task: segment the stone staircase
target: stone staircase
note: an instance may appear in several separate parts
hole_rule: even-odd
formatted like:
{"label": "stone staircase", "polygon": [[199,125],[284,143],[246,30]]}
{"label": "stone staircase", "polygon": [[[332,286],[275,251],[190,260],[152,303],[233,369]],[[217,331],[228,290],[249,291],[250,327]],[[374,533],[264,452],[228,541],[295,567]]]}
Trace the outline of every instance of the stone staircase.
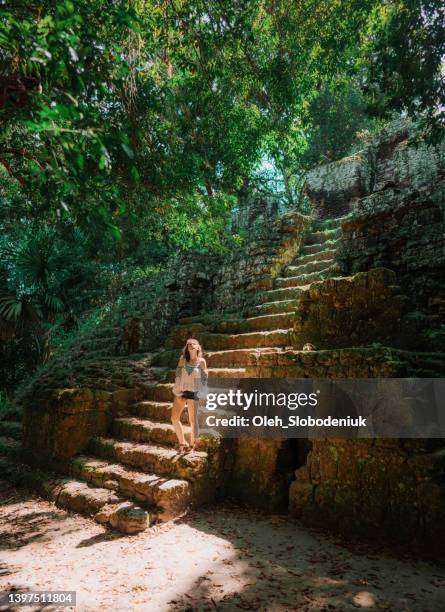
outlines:
{"label": "stone staircase", "polygon": [[274,321],[284,323],[290,320],[291,314],[287,320],[285,315],[294,311],[301,291],[307,288],[312,282],[324,279],[335,274],[337,270],[334,261],[336,250],[340,240],[342,218],[315,221],[311,230],[308,234],[299,254],[295,258],[283,271],[283,276],[275,279],[275,287],[261,295],[258,304],[252,307],[247,314],[252,325],[261,325],[259,318],[277,316],[277,319],[264,318],[265,329],[275,329]]}
{"label": "stone staircase", "polygon": [[158,393],[163,389],[168,400],[171,396],[172,382],[180,350],[188,337],[198,337],[204,348],[210,378],[233,378],[259,376],[251,357],[273,352],[281,352],[287,347],[292,349],[293,315],[300,294],[312,283],[338,274],[338,270],[334,261],[335,251],[341,236],[341,218],[313,222],[313,227],[307,234],[305,243],[300,252],[289,265],[283,269],[283,276],[277,277],[272,288],[258,293],[256,303],[247,309],[243,316],[217,317],[212,318],[202,315],[180,319],[179,324],[173,328],[165,344],[165,348],[153,357],[152,365],[170,368],[166,374],[170,381],[157,385]]}
{"label": "stone staircase", "polygon": [[[201,439],[197,450],[180,455],[176,447],[176,437],[171,422],[172,392],[175,370],[180,351],[188,337],[198,337],[204,347],[210,378],[233,378],[261,376],[261,370],[255,364],[262,355],[279,353],[292,346],[292,318],[300,293],[315,281],[335,275],[337,270],[333,259],[341,236],[340,219],[315,221],[299,253],[274,281],[272,288],[258,293],[256,302],[241,316],[200,315],[181,319],[171,331],[162,350],[152,356],[149,372],[157,382],[142,384],[138,391],[138,401],[130,402],[119,411],[113,420],[109,435],[93,438],[86,452],[80,456],[64,461],[58,461],[54,468],[60,474],[69,475],[68,479],[51,474],[42,474],[40,486],[58,505],[89,514],[101,522],[129,531],[115,518],[117,508],[147,516],[138,526],[174,518],[186,512],[189,507],[214,499],[221,485],[227,453],[218,439],[201,430]],[[0,429],[2,455],[18,450],[20,433],[17,426],[3,424]],[[0,464],[11,477],[15,474],[9,459],[3,457]],[[185,410],[182,419],[187,437],[191,434]],[[141,530],[133,525],[133,531]]]}

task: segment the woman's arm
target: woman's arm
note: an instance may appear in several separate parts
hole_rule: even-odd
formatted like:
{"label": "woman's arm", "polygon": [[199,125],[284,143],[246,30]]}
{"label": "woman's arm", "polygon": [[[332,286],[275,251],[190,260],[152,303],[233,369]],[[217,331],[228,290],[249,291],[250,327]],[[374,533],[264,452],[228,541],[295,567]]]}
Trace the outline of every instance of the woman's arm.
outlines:
{"label": "woman's arm", "polygon": [[201,370],[201,385],[206,386],[207,384],[208,378],[208,374],[206,362],[204,358],[201,358],[200,363],[199,361],[199,366]]}

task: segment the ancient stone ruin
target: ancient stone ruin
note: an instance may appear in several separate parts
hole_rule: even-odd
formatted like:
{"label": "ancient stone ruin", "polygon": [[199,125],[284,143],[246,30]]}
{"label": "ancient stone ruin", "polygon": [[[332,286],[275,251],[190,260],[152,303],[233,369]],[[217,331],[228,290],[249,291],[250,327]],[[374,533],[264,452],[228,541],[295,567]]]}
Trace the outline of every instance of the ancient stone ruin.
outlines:
{"label": "ancient stone ruin", "polygon": [[445,540],[445,442],[441,440],[264,440],[254,439],[220,440],[204,436],[198,451],[179,456],[170,417],[174,371],[183,342],[192,335],[202,341],[210,377],[343,378],[435,377],[444,375],[445,255],[444,191],[445,146],[411,143],[413,128],[404,124],[383,132],[357,155],[312,170],[307,176],[306,193],[313,203],[314,215],[306,216],[292,210],[280,215],[269,210],[249,221],[249,239],[225,255],[177,254],[164,275],[161,289],[143,281],[100,321],[48,365],[22,397],[24,423],[0,423],[3,436],[1,466],[10,476],[33,485],[61,506],[92,515],[100,522],[130,533],[145,528],[154,522],[174,518],[193,506],[229,496],[265,509],[285,509],[311,524],[325,525],[344,532],[434,547]]}

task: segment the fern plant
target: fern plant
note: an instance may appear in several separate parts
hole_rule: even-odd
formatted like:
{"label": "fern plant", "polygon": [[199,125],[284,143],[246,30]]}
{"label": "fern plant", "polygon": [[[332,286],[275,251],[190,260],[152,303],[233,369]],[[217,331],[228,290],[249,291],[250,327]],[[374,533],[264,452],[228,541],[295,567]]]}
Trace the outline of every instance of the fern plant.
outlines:
{"label": "fern plant", "polygon": [[55,264],[54,257],[55,252],[53,235],[49,229],[45,227],[35,232],[30,231],[21,238],[16,240],[10,237],[1,241],[0,250],[3,265],[2,286],[0,292],[0,334],[3,339],[11,338],[18,334],[29,330],[34,336],[44,359],[48,336],[47,323],[53,322],[58,313],[62,313],[65,308],[65,302],[59,276],[61,271]]}

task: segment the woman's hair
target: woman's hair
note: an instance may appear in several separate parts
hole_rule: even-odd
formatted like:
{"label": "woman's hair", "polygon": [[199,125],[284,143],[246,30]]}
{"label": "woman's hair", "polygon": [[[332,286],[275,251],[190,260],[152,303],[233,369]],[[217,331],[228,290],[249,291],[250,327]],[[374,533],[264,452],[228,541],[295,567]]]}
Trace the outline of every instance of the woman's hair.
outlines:
{"label": "woman's hair", "polygon": [[187,339],[186,343],[182,352],[182,354],[187,362],[190,360],[190,353],[188,349],[188,344],[189,342],[193,342],[197,344],[198,346],[197,356],[199,358],[203,356],[203,350],[201,345],[198,340],[194,338],[190,338],[188,339]]}

